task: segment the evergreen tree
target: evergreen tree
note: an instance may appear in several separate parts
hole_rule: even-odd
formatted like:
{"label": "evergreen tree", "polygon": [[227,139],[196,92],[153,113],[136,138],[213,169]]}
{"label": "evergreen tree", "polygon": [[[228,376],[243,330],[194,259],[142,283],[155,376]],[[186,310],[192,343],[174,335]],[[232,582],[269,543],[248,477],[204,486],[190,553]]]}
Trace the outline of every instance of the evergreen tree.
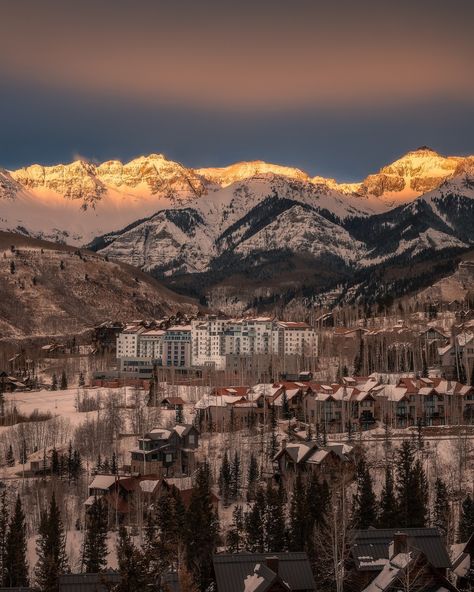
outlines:
{"label": "evergreen tree", "polygon": [[26,441],[27,440],[23,439],[21,444],[20,453],[20,459],[19,457],[20,462],[22,465],[26,464],[27,460],[27,450]]}
{"label": "evergreen tree", "polygon": [[11,274],[15,274],[15,265],[14,261],[11,261],[10,264],[10,272]]}
{"label": "evergreen tree", "polygon": [[176,405],[176,424],[180,424],[184,423],[184,420],[183,411],[182,407],[178,405],[177,407]]}
{"label": "evergreen tree", "polygon": [[416,459],[413,469],[413,489],[411,511],[411,526],[416,527],[422,527],[426,526],[428,515],[428,484],[425,472],[422,463],[420,459]]}
{"label": "evergreen tree", "polygon": [[415,461],[412,444],[405,440],[398,451],[397,491],[397,506],[399,517],[398,525],[404,527],[420,527],[424,526],[426,522],[427,506],[427,484],[425,475],[420,460]]}
{"label": "evergreen tree", "polygon": [[289,419],[290,417],[290,411],[288,399],[286,392],[286,390],[284,390],[282,396],[282,418],[285,419]]}
{"label": "evergreen tree", "polygon": [[385,471],[385,482],[381,493],[380,504],[380,512],[378,524],[379,528],[395,528],[397,525],[399,520],[397,506],[397,502],[395,494],[393,474],[391,467],[387,465]]}
{"label": "evergreen tree", "polygon": [[266,492],[266,503],[265,522],[264,526],[265,532],[265,550],[268,552],[281,552],[286,549],[287,533],[284,506],[282,497],[278,491],[273,487],[269,480]]}
{"label": "evergreen tree", "polygon": [[79,374],[78,386],[80,387],[84,387],[85,385],[85,378],[83,373],[82,370]]}
{"label": "evergreen tree", "polygon": [[357,466],[357,472],[356,477],[357,485],[357,489],[353,499],[353,509],[352,520],[355,527],[362,529],[367,529],[376,525],[377,517],[377,513],[376,498],[374,493],[372,480],[370,472],[364,459],[362,457]]}
{"label": "evergreen tree", "polygon": [[108,552],[107,547],[108,521],[107,508],[103,499],[95,497],[94,501],[87,511],[86,524],[83,547],[83,566],[86,573],[97,573],[104,570],[107,565],[107,558]]}
{"label": "evergreen tree", "polygon": [[435,482],[435,496],[433,512],[433,526],[437,527],[445,536],[447,535],[449,522],[449,501],[447,487],[443,480],[437,478]]}
{"label": "evergreen tree", "polygon": [[256,457],[252,451],[251,453],[249,463],[247,482],[247,502],[252,502],[255,498],[257,484],[258,478],[258,465]]}
{"label": "evergreen tree", "polygon": [[61,390],[64,390],[68,388],[68,382],[66,374],[66,373],[63,369],[61,376],[60,386]]}
{"label": "evergreen tree", "polygon": [[217,515],[212,502],[210,471],[209,466],[206,462],[199,465],[196,474],[196,482],[192,492],[190,503],[186,516],[186,527],[185,536],[186,558],[188,569],[193,573],[195,582],[202,591],[206,590],[212,579],[212,556],[217,546],[219,535],[219,524]]}
{"label": "evergreen tree", "polygon": [[36,582],[36,587],[42,592],[57,592],[59,588],[59,576],[68,571],[67,559],[65,548],[65,535],[59,509],[56,503],[55,494],[53,493],[48,510],[42,513],[38,534],[37,545],[37,554],[38,558],[35,570]]}
{"label": "evergreen tree", "polygon": [[26,587],[29,585],[28,568],[26,557],[27,545],[25,516],[22,507],[20,496],[18,495],[16,501],[14,512],[9,525],[6,543],[5,572],[7,587]]}
{"label": "evergreen tree", "polygon": [[52,475],[60,476],[60,463],[59,456],[58,452],[55,447],[54,447],[52,451],[51,458],[51,471]]}
{"label": "evergreen tree", "polygon": [[4,489],[1,496],[0,507],[0,586],[7,586],[6,568],[7,566],[6,560],[7,554],[7,548],[8,526],[9,520],[7,499],[6,494],[6,490]]}
{"label": "evergreen tree", "polygon": [[119,529],[119,538],[117,546],[118,569],[120,576],[120,582],[116,588],[116,592],[142,592],[147,589],[149,584],[145,554],[140,549],[136,547],[126,529],[122,524]]}
{"label": "evergreen tree", "polygon": [[229,529],[226,540],[228,552],[234,553],[238,553],[244,550],[244,515],[242,506],[238,505],[234,508],[232,516],[233,516],[232,524]]}
{"label": "evergreen tree", "polygon": [[229,487],[230,499],[233,501],[237,500],[240,494],[241,482],[241,469],[240,458],[236,450],[233,461],[231,465],[230,476],[230,489]]}
{"label": "evergreen tree", "polygon": [[471,495],[467,495],[463,501],[461,507],[459,526],[458,538],[459,542],[467,542],[470,537],[474,532],[474,501]]}
{"label": "evergreen tree", "polygon": [[299,471],[296,477],[291,500],[290,509],[289,532],[290,550],[295,551],[304,551],[308,538],[308,519],[306,491]]}
{"label": "evergreen tree", "polygon": [[14,458],[12,445],[10,444],[7,451],[6,458],[6,462],[8,467],[13,467],[15,464],[15,460]]}
{"label": "evergreen tree", "polygon": [[306,432],[305,441],[310,442],[312,439],[313,435],[312,430],[312,426],[310,422],[307,427]]}
{"label": "evergreen tree", "polygon": [[58,382],[57,377],[55,373],[53,373],[52,378],[51,389],[52,391],[56,391],[58,387]]}
{"label": "evergreen tree", "polygon": [[264,531],[266,510],[266,503],[265,494],[262,488],[258,486],[256,493],[255,500],[250,509],[245,515],[244,521],[245,523],[245,530],[246,550],[253,552],[259,552],[261,553],[265,551],[265,535]]}
{"label": "evergreen tree", "polygon": [[221,496],[224,507],[227,507],[229,503],[231,491],[231,481],[232,477],[231,466],[229,462],[228,457],[227,450],[225,450],[223,460],[221,466],[218,483],[219,489],[219,495]]}
{"label": "evergreen tree", "polygon": [[117,475],[118,473],[118,469],[117,456],[114,450],[112,454],[111,465],[111,473]]}

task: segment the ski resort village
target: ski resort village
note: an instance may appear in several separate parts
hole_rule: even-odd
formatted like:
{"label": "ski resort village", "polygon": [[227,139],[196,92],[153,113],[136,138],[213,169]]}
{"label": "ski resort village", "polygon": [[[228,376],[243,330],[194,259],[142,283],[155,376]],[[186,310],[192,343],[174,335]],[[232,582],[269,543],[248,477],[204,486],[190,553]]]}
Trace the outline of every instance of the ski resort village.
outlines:
{"label": "ski resort village", "polygon": [[[52,579],[57,590],[107,590],[132,580],[139,590],[234,590],[240,592],[271,590],[399,590],[470,591],[474,572],[474,315],[467,302],[441,304],[428,300],[422,304],[411,301],[394,310],[382,306],[372,312],[343,308],[288,321],[269,316],[231,317],[224,315],[178,313],[155,320],[106,321],[73,337],[2,342],[0,459],[1,471],[0,545],[3,586],[23,588]],[[21,567],[12,580],[12,547],[20,547]],[[57,545],[53,560],[44,550],[50,545]]]}

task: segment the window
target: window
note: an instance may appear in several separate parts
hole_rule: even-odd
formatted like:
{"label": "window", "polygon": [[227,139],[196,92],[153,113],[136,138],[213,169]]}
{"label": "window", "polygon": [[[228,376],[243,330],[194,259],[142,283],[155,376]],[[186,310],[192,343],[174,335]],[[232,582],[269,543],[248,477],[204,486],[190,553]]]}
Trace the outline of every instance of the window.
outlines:
{"label": "window", "polygon": [[167,453],[165,457],[165,462],[167,463],[171,463],[173,459],[171,453]]}
{"label": "window", "polygon": [[190,434],[189,437],[189,443],[193,445],[195,444],[195,438],[194,434]]}

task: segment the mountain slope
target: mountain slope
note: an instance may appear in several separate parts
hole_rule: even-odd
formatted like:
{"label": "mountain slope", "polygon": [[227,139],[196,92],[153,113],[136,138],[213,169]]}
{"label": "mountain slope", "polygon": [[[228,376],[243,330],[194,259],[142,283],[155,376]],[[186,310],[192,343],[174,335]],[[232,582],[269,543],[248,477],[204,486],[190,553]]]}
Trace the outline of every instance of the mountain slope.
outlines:
{"label": "mountain slope", "polygon": [[61,334],[74,334],[94,324],[108,320],[126,320],[143,317],[157,317],[179,311],[192,312],[198,309],[190,299],[176,295],[142,272],[122,263],[107,261],[103,257],[92,252],[59,245],[8,233],[0,232],[0,281],[2,288],[2,297],[0,301],[0,331],[3,337],[14,337]]}
{"label": "mountain slope", "polygon": [[244,294],[247,302],[255,290],[259,297],[272,298],[284,284],[289,291],[303,290],[308,293],[333,289],[337,282],[365,285],[370,271],[393,266],[408,266],[416,260],[442,259],[471,248],[473,241],[474,157],[443,157],[425,146],[405,155],[359,183],[343,184],[321,177],[311,177],[301,169],[257,161],[236,163],[227,167],[191,169],[155,154],[125,163],[110,161],[97,165],[81,161],[50,167],[35,165],[15,171],[0,171],[0,228],[77,245],[89,244],[95,251],[140,268],[181,292],[207,298],[218,290]]}

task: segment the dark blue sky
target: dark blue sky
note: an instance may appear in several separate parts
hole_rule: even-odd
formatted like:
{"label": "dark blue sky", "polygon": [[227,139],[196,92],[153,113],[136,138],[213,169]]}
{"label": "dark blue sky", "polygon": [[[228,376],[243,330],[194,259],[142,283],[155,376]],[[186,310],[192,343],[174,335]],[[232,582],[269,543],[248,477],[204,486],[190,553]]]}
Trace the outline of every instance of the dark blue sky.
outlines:
{"label": "dark blue sky", "polygon": [[73,3],[0,0],[3,26],[0,38],[0,167],[13,168],[33,162],[49,164],[70,161],[78,155],[92,160],[129,159],[141,154],[160,152],[189,166],[223,165],[238,160],[262,159],[301,167],[313,173],[349,180],[361,178],[410,149],[426,144],[444,154],[474,154],[474,82],[472,74],[473,38],[470,28],[474,10],[468,1],[399,3],[388,9],[388,2],[336,2],[329,9],[324,2],[262,2],[256,10],[250,3],[180,2],[171,5],[159,2]]}

